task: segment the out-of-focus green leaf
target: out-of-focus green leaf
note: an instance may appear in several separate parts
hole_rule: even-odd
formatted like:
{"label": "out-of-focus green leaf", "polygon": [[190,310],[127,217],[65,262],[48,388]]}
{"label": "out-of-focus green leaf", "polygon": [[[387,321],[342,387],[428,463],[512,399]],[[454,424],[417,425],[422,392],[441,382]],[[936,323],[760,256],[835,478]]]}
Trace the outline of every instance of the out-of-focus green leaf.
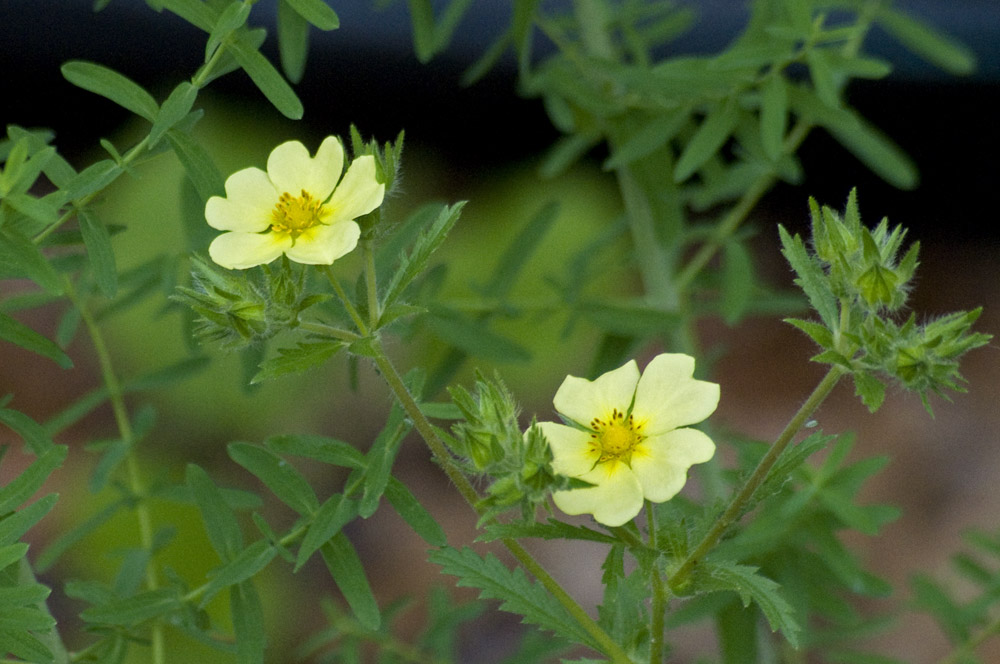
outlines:
{"label": "out-of-focus green leaf", "polygon": [[210,32],[218,19],[218,12],[210,3],[206,3],[200,0],[156,0],[159,4],[169,11],[173,12],[185,20],[206,32]]}
{"label": "out-of-focus green leaf", "polygon": [[339,532],[330,540],[321,547],[321,554],[332,577],[360,623],[366,628],[372,630],[378,629],[381,623],[381,614],[364,571],[363,566],[354,547],[343,532]]}
{"label": "out-of-focus green leaf", "polygon": [[259,596],[251,580],[247,580],[232,587],[230,591],[230,604],[234,633],[236,640],[237,664],[263,664],[268,631],[264,627],[263,610]]}
{"label": "out-of-focus green leaf", "polygon": [[755,280],[753,266],[750,255],[744,246],[738,241],[726,242],[723,248],[722,293],[721,312],[726,323],[731,325],[736,323],[745,315],[751,302]]}
{"label": "out-of-focus green leaf", "polygon": [[202,200],[207,201],[212,195],[224,195],[224,179],[205,149],[187,134],[175,129],[167,130],[166,137]]}
{"label": "out-of-focus green leaf", "polygon": [[901,12],[884,5],[877,5],[877,20],[883,28],[920,57],[954,75],[968,75],[975,69],[975,56],[971,50],[963,44],[935,30],[929,26]]}
{"label": "out-of-focus green leaf", "polygon": [[531,357],[530,353],[523,345],[489,330],[485,323],[472,320],[438,305],[430,309],[428,315],[424,317],[423,321],[436,337],[472,356],[495,362],[527,362]]}
{"label": "out-of-focus green leaf", "polygon": [[62,368],[67,369],[73,367],[73,362],[55,343],[16,320],[0,311],[0,339],[5,340],[50,359],[57,363]]}
{"label": "out-of-focus green leaf", "polygon": [[231,458],[258,478],[284,503],[302,515],[311,515],[318,509],[319,503],[310,485],[300,473],[284,460],[266,449],[247,443],[236,442],[229,445],[227,449]]}
{"label": "out-of-focus green leaf", "polygon": [[66,457],[68,448],[62,445],[51,447],[37,458],[32,464],[6,485],[0,488],[0,515],[12,512],[24,503],[40,489],[42,485],[55,470],[60,467]]}
{"label": "out-of-focus green leaf", "polygon": [[570,539],[599,542],[603,544],[614,544],[619,542],[616,538],[584,526],[573,525],[551,518],[547,523],[495,523],[487,525],[483,534],[478,537],[477,541],[487,542],[505,538],[519,539],[524,538],[539,538],[548,540],[557,539]]}
{"label": "out-of-focus green leaf", "polygon": [[258,540],[242,551],[221,567],[214,572],[202,595],[198,608],[204,608],[218,592],[249,579],[267,566],[278,552],[269,540]]}
{"label": "out-of-focus green leaf", "polygon": [[29,278],[51,294],[60,295],[64,292],[64,286],[62,278],[56,270],[31,240],[18,229],[13,228],[10,224],[0,227],[0,259],[11,265],[25,277]]}
{"label": "out-of-focus green leaf", "polygon": [[87,536],[111,520],[125,505],[124,501],[118,501],[105,507],[99,512],[61,534],[47,545],[38,558],[35,565],[38,572],[44,573],[66,552]]}
{"label": "out-of-focus green leaf", "polygon": [[283,435],[271,437],[265,441],[265,445],[271,450],[277,453],[305,457],[336,466],[350,468],[364,468],[367,463],[363,454],[346,442],[326,437],[311,435]]}
{"label": "out-of-focus green leaf", "polygon": [[53,446],[52,438],[39,423],[27,415],[13,409],[0,408],[0,421],[19,435],[24,441],[27,448],[36,455],[41,455]]}
{"label": "out-of-focus green leaf", "polygon": [[86,609],[79,616],[86,621],[92,623],[101,623],[113,625],[134,626],[148,620],[164,616],[179,610],[183,607],[175,589],[169,588],[163,588],[144,592],[130,597],[119,599],[114,599],[106,603]]}
{"label": "out-of-focus green leaf", "polygon": [[95,279],[102,294],[109,298],[114,297],[117,291],[117,268],[108,230],[90,209],[82,208],[77,210],[77,216],[81,232]]}
{"label": "out-of-focus green leaf", "polygon": [[33,664],[48,664],[55,661],[53,653],[35,636],[21,629],[6,628],[0,625],[0,641],[9,653],[18,657],[25,662],[29,662]]}
{"label": "out-of-focus green leaf", "polygon": [[226,503],[219,490],[205,471],[197,465],[189,464],[186,471],[186,481],[202,516],[206,532],[213,547],[223,561],[230,561],[244,548],[242,534],[234,513]]}
{"label": "out-of-focus green leaf", "polygon": [[247,73],[258,88],[279,111],[287,117],[294,120],[301,119],[304,111],[302,104],[293,90],[276,69],[245,36],[237,32],[232,35],[229,44],[229,50],[239,64]]}
{"label": "out-of-focus green leaf", "polygon": [[544,178],[553,178],[563,173],[584,155],[600,142],[599,136],[580,133],[561,137],[547,152],[539,167],[539,173]]}
{"label": "out-of-focus green leaf", "polygon": [[788,107],[788,99],[787,88],[784,77],[779,73],[775,73],[768,78],[761,91],[760,129],[762,142],[766,156],[773,161],[777,161],[782,155],[784,138],[787,127]]}
{"label": "out-of-focus green leaf", "polygon": [[339,19],[335,11],[322,0],[283,0],[311,25],[321,30],[327,31],[335,29],[339,27]]}
{"label": "out-of-focus green leaf", "polygon": [[659,149],[676,135],[687,122],[689,117],[687,111],[678,111],[671,113],[663,113],[655,115],[640,129],[620,145],[615,147],[612,154],[603,164],[604,170],[611,170],[619,168],[648,155]]}
{"label": "out-of-focus green leaf", "polygon": [[714,155],[716,154],[729,138],[739,119],[739,111],[735,103],[728,101],[717,106],[711,110],[688,142],[677,161],[674,171],[674,181],[679,183],[684,181],[693,174]]}
{"label": "out-of-focus green leaf", "polygon": [[124,173],[124,169],[112,159],[104,159],[89,166],[77,174],[66,183],[64,190],[68,200],[78,200],[104,188]]}
{"label": "out-of-focus green leaf", "polygon": [[309,24],[286,0],[282,0],[278,5],[277,26],[277,32],[280,61],[284,72],[289,81],[296,83],[300,82],[304,74],[308,51],[309,41]]}
{"label": "out-of-focus green leaf", "polygon": [[100,65],[84,61],[69,61],[61,67],[62,75],[72,84],[109,99],[119,105],[151,122],[155,121],[159,108],[154,98],[144,89],[126,76]]}
{"label": "out-of-focus green leaf", "polygon": [[814,88],[820,100],[827,105],[837,109],[840,105],[839,93],[826,52],[818,47],[807,50],[806,58]]}

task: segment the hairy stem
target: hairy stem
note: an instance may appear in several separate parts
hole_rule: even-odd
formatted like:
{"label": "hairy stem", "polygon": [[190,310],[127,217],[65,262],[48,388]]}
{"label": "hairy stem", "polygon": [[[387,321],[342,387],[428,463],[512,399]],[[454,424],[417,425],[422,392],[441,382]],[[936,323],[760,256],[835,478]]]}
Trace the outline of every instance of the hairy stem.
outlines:
{"label": "hairy stem", "polygon": [[[657,565],[653,563],[650,573],[650,584],[652,591],[651,613],[650,620],[651,640],[649,660],[650,664],[662,664],[664,655],[664,641],[665,615],[667,600],[666,588]],[[646,500],[646,511],[649,536],[649,545],[652,550],[658,550],[656,520],[652,503]]]}
{"label": "hairy stem", "polygon": [[[89,309],[76,292],[71,281],[66,279],[66,295],[79,312],[90,337],[99,363],[101,374],[120,436],[126,446],[127,454],[125,461],[129,490],[136,499],[135,509],[138,525],[141,545],[150,555],[150,563],[146,566],[145,577],[146,585],[149,590],[157,589],[159,584],[155,566],[152,561],[153,547],[153,528],[151,514],[146,500],[146,487],[134,448],[135,439],[125,402],[123,390],[114,368],[103,333]],[[164,637],[163,626],[157,621],[153,621],[151,637],[151,664],[161,664],[165,662]]]}
{"label": "hairy stem", "polygon": [[752,500],[755,493],[766,478],[778,459],[810,417],[830,393],[839,380],[848,371],[838,366],[833,366],[794,415],[750,476],[693,551],[687,556],[668,581],[669,586],[673,589],[680,587],[685,583],[699,561],[705,557],[719,541],[728,529],[743,513]]}

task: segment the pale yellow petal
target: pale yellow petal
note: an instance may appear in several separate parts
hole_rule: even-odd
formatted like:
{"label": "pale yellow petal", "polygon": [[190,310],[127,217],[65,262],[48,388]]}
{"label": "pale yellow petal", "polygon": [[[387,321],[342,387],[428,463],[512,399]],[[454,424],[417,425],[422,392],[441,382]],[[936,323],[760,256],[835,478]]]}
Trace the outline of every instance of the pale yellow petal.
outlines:
{"label": "pale yellow petal", "polygon": [[554,492],[553,499],[557,507],[564,512],[571,515],[591,513],[598,522],[608,526],[620,526],[632,519],[640,512],[643,504],[642,488],[636,475],[623,463],[602,463],[581,478],[596,485],[592,487]]}
{"label": "pale yellow petal", "polygon": [[634,412],[637,422],[645,422],[644,434],[653,435],[702,421],[715,411],[719,401],[720,389],[719,384],[693,379],[694,358],[683,354],[661,354],[652,359],[645,369],[636,389]]}
{"label": "pale yellow petal", "polygon": [[385,186],[376,181],[375,160],[370,154],[354,159],[341,181],[337,186],[328,204],[333,211],[331,220],[354,219],[377,208],[383,202]]}
{"label": "pale yellow petal", "polygon": [[552,466],[554,471],[559,474],[571,477],[578,477],[592,470],[599,459],[600,453],[592,443],[591,437],[585,432],[561,424],[550,422],[543,422],[536,424],[548,441],[553,454]]}
{"label": "pale yellow petal", "polygon": [[707,435],[695,429],[682,428],[660,435],[648,438],[637,445],[632,454],[631,467],[641,484],[644,497],[654,502],[663,502],[675,496],[683,487],[687,479],[687,472],[691,465],[705,462],[712,458],[715,451],[715,445]]}
{"label": "pale yellow petal", "polygon": [[209,245],[209,254],[213,261],[222,266],[231,269],[244,269],[271,262],[291,246],[291,240],[285,235],[280,235],[273,233],[252,233],[230,232],[219,236]]}
{"label": "pale yellow petal", "polygon": [[615,408],[624,413],[630,405],[639,379],[639,373],[636,363],[632,360],[619,368],[604,374],[592,381],[568,375],[557,391],[553,401],[557,411],[581,425],[588,426],[594,418],[604,418]]}
{"label": "pale yellow petal", "polygon": [[268,228],[271,222],[271,215],[279,196],[265,172],[253,167],[234,172],[226,181],[225,186],[227,198],[213,196],[206,203],[205,215],[209,225],[220,230],[248,232],[252,233],[262,231]]}
{"label": "pale yellow petal", "polygon": [[267,163],[267,174],[279,193],[289,193],[296,197],[304,190],[319,200],[324,200],[334,188],[343,168],[343,149],[337,137],[328,137],[321,145],[315,158],[311,157],[306,147],[300,141],[289,141],[281,144],[272,150]]}
{"label": "pale yellow petal", "polygon": [[284,251],[290,260],[305,264],[328,265],[353,250],[356,246],[360,235],[360,229],[357,223],[350,221],[342,221],[329,226],[323,225],[316,226],[304,232],[296,238],[294,245]]}

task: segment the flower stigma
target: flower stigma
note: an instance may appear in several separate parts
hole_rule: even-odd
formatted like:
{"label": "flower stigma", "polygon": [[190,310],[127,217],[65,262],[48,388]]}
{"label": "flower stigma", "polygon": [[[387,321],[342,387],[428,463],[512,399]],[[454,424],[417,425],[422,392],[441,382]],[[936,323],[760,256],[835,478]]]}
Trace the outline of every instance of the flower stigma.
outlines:
{"label": "flower stigma", "polygon": [[287,192],[281,195],[272,212],[272,220],[271,229],[278,233],[288,233],[294,237],[307,230],[321,223],[324,218],[329,216],[329,210],[317,199],[303,188],[300,195],[296,197]]}
{"label": "flower stigma", "polygon": [[641,426],[636,426],[632,415],[625,415],[615,408],[606,420],[595,418],[589,424],[594,431],[591,435],[593,452],[600,452],[598,463],[621,460],[626,466],[630,464],[632,453],[636,445],[644,439],[641,430]]}

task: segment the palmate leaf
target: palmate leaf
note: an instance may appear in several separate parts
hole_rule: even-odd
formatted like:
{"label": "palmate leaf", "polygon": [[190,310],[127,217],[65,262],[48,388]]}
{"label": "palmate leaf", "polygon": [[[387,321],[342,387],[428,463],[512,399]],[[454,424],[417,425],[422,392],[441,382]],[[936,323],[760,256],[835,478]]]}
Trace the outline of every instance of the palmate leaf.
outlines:
{"label": "palmate leaf", "polygon": [[444,547],[431,553],[429,557],[430,561],[441,566],[444,573],[459,577],[458,585],[479,588],[481,597],[501,600],[501,610],[521,615],[525,621],[539,626],[573,642],[583,644],[598,650],[590,637],[566,612],[563,606],[540,585],[529,580],[522,569],[508,570],[494,555],[489,554],[484,558],[468,547],[459,550],[449,547]]}
{"label": "palmate leaf", "polygon": [[798,647],[798,636],[801,629],[791,606],[779,592],[779,584],[759,574],[756,567],[741,565],[723,561],[707,561],[702,561],[698,579],[700,589],[714,591],[730,590],[738,593],[744,607],[748,607],[752,601],[761,609],[773,631],[780,631],[793,647]]}

